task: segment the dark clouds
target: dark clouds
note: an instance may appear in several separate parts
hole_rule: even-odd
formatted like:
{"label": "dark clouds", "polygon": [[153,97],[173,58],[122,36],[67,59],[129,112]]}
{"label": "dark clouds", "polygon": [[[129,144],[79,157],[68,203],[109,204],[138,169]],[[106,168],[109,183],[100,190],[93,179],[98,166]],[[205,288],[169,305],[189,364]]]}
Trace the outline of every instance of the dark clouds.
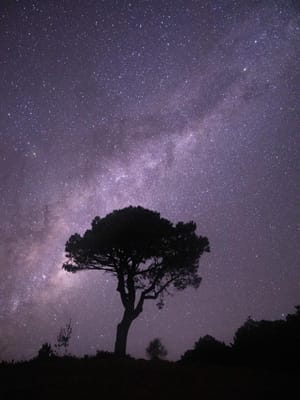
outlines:
{"label": "dark clouds", "polygon": [[135,324],[129,337],[129,352],[143,357],[147,341],[160,335],[173,358],[177,357],[201,335],[210,334],[227,341],[231,340],[234,330],[250,315],[255,318],[279,318],[299,302],[299,148],[299,12],[293,2],[279,1],[271,2],[176,1],[168,2],[116,1],[60,2],[16,1],[1,4],[0,88],[2,95],[0,114],[1,244],[0,351],[3,357],[31,357],[45,340],[54,341],[59,328],[71,317],[74,322],[73,352],[79,354],[112,347],[116,323],[120,317],[121,308],[114,282],[108,275],[69,275],[60,268],[64,259],[64,244],[70,233],[85,231],[94,216],[132,204],[138,204],[161,211],[162,215],[173,220],[195,220],[201,233],[209,237],[213,251],[200,261],[203,281],[198,291],[187,291],[168,298],[165,310],[158,312],[152,304],[147,305],[144,315]]}

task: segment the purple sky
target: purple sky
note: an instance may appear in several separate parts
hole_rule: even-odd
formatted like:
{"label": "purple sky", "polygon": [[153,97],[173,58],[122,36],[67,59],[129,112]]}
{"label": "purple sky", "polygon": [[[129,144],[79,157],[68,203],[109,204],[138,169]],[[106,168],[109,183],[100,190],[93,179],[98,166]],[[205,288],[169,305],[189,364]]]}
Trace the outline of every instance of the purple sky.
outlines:
{"label": "purple sky", "polygon": [[1,190],[0,263],[0,359],[33,357],[44,341],[55,343],[59,329],[72,319],[73,332],[69,351],[78,355],[113,349],[116,326],[121,317],[122,308],[114,278],[100,272],[87,271],[73,275],[62,270],[65,242],[73,232],[83,233],[96,215],[104,216],[113,210],[136,204],[158,211],[173,222],[195,220],[199,234],[209,237],[212,253],[202,255],[199,268],[203,281],[198,290],[188,289],[167,298],[165,308],[159,312],[154,302],[147,302],[144,312],[134,323],[129,334],[128,350],[133,356],[144,357],[147,344],[155,337],[160,337],[169,352],[169,359],[176,359],[201,336],[208,334],[230,343],[236,330],[250,314],[254,319],[281,319],[300,302],[300,178],[300,115],[299,111],[300,51],[300,9],[296,1],[220,1],[48,0],[11,0],[0,3],[0,185]]}

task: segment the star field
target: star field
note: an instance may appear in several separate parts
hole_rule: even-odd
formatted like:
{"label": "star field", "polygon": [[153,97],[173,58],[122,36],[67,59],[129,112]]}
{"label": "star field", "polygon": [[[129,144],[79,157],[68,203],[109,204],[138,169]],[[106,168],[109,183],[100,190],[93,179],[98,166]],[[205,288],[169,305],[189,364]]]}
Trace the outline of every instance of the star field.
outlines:
{"label": "star field", "polygon": [[300,234],[300,137],[299,90],[300,9],[296,1],[148,1],[106,0],[46,1],[1,1],[0,10],[0,199],[1,213],[0,270],[0,359],[33,357],[44,341],[54,342],[61,326],[71,319],[74,327],[69,350],[75,354],[95,353],[96,349],[112,350],[116,328],[122,309],[115,282],[109,275],[90,271],[72,275],[62,270],[65,242],[72,233],[85,231],[94,217],[132,204],[156,210],[173,222],[195,220],[200,234],[209,237],[212,251],[199,262],[203,283],[197,291],[188,289],[167,298],[165,308],[159,311],[150,301],[129,333],[128,350],[133,356],[144,357],[146,345],[158,335],[168,350],[170,359],[176,359],[201,336],[208,334],[230,343],[236,329],[251,315],[255,319],[280,319],[300,302],[299,238]]}

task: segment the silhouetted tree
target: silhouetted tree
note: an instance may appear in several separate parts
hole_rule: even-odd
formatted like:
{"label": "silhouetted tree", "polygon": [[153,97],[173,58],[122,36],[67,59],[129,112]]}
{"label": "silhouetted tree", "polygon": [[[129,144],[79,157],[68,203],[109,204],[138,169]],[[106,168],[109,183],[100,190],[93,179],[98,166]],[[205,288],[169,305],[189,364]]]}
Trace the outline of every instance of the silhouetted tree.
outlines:
{"label": "silhouetted tree", "polygon": [[49,359],[54,356],[54,351],[52,349],[51,344],[50,344],[46,342],[41,347],[38,352],[38,358],[42,360],[46,360]]}
{"label": "silhouetted tree", "polygon": [[300,307],[298,304],[296,307],[295,305],[296,312],[293,314],[288,314],[286,317],[286,322],[290,330],[294,330],[293,331],[299,338],[300,336]]}
{"label": "silhouetted tree", "polygon": [[66,271],[75,272],[83,270],[102,270],[115,276],[118,282],[117,287],[124,309],[123,317],[117,328],[117,332],[115,344],[115,353],[122,356],[126,354],[127,335],[132,322],[139,316],[143,309],[144,301],[150,299],[158,300],[158,306],[163,307],[163,296],[172,287],[181,291],[189,286],[197,288],[201,281],[197,271],[200,257],[205,251],[209,252],[209,243],[207,238],[196,235],[196,224],[192,222],[185,223],[181,222],[174,225],[169,221],[161,217],[159,213],[139,207],[129,207],[114,211],[103,218],[97,217],[93,220],[91,228],[81,236],[77,233],[71,236],[66,244],[66,255],[69,260],[62,266]]}
{"label": "silhouetted tree", "polygon": [[146,353],[151,360],[157,360],[163,358],[167,356],[167,351],[166,349],[161,342],[162,341],[158,338],[156,338],[150,342],[146,350]]}
{"label": "silhouetted tree", "polygon": [[285,351],[284,348],[286,329],[286,323],[282,320],[269,321],[263,320],[259,321],[255,321],[249,318],[244,325],[241,326],[237,331],[234,337],[234,342],[233,347],[239,359],[243,362],[250,364],[256,364],[277,363]]}
{"label": "silhouetted tree", "polygon": [[218,341],[213,337],[209,335],[204,335],[206,336],[200,338],[194,345],[194,349],[186,351],[182,357],[181,356],[181,361],[186,362],[194,362],[206,364],[221,364],[229,362],[230,354],[230,348],[223,342]]}
{"label": "silhouetted tree", "polygon": [[238,329],[234,337],[233,348],[237,361],[248,364],[257,365],[284,366],[295,365],[300,354],[300,313],[298,308],[295,314],[289,314],[285,320],[278,320],[268,321],[266,320],[256,321],[250,318]]}
{"label": "silhouetted tree", "polygon": [[65,327],[61,328],[57,337],[57,342],[55,345],[55,346],[57,349],[64,348],[64,354],[68,353],[67,352],[67,349],[69,345],[70,337],[71,339],[72,332],[71,319],[66,325]]}

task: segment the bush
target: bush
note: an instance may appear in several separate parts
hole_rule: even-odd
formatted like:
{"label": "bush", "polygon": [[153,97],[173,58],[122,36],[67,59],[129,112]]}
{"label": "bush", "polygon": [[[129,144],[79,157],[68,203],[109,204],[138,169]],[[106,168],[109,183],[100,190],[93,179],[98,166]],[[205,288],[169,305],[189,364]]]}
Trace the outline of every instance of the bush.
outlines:
{"label": "bush", "polygon": [[162,345],[161,340],[158,338],[156,338],[150,342],[146,350],[146,352],[148,356],[151,360],[157,360],[163,358],[164,358],[167,356],[167,352],[166,348]]}
{"label": "bush", "polygon": [[38,352],[38,359],[45,360],[47,360],[53,357],[54,356],[54,352],[52,349],[51,344],[50,344],[46,342],[41,347]]}
{"label": "bush", "polygon": [[194,345],[194,349],[186,351],[181,358],[181,362],[194,362],[206,364],[220,364],[227,363],[230,358],[230,348],[224,343],[217,340],[213,337],[209,335],[206,335],[198,340]]}

